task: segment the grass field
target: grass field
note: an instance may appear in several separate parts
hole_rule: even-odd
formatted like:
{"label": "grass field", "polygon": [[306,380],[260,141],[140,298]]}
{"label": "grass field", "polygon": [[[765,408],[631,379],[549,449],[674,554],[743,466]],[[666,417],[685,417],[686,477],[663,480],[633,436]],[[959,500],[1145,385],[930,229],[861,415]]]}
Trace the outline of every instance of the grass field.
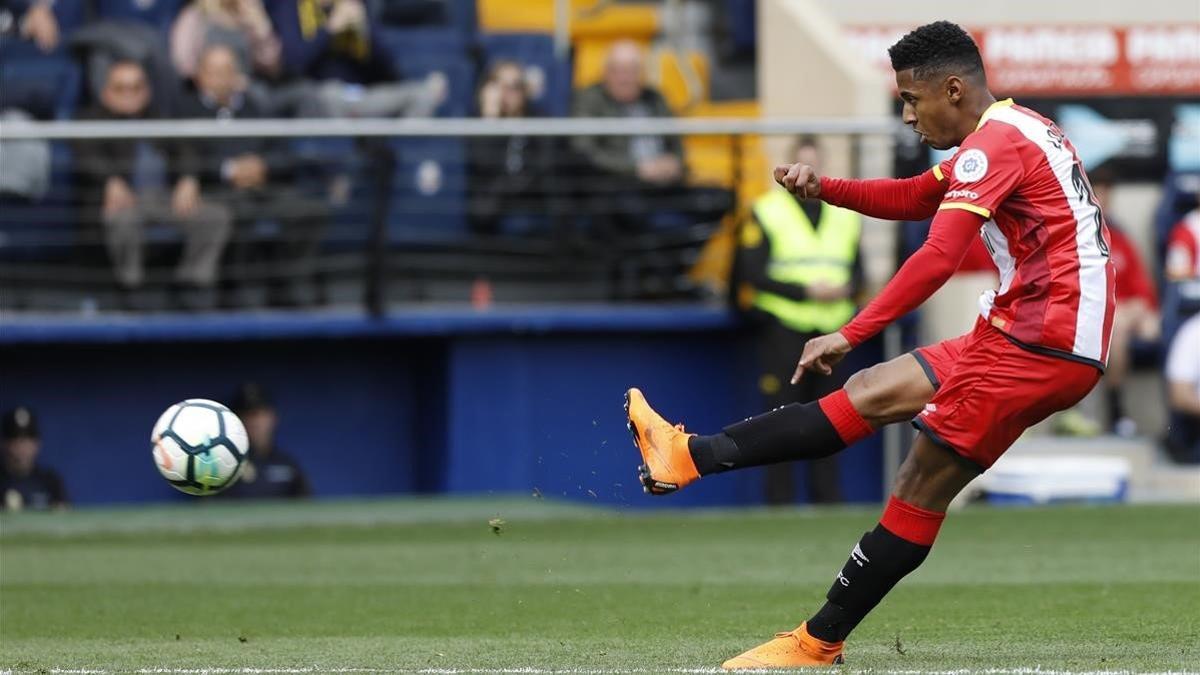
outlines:
{"label": "grass field", "polygon": [[[0,517],[0,669],[185,672],[347,672],[504,670],[587,672],[707,672],[724,659],[800,622],[816,607],[854,542],[877,519],[877,509],[638,513],[602,511],[529,499],[502,501],[394,500],[241,506],[226,504],[8,515]],[[1200,508],[1163,506],[993,510],[980,507],[951,515],[928,562],[897,588],[851,638],[843,671],[1200,671]],[[497,535],[487,521],[497,516],[505,521]]]}

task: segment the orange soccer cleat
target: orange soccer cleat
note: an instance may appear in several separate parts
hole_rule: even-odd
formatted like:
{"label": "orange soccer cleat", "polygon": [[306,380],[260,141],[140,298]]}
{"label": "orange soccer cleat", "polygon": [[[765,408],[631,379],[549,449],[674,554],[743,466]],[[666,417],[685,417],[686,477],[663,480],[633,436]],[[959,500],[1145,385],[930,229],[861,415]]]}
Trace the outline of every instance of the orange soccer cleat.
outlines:
{"label": "orange soccer cleat", "polygon": [[792,631],[777,633],[774,639],[750,650],[723,663],[722,668],[728,670],[816,667],[843,664],[842,653],[844,642],[831,643],[815,638],[806,631],[805,623]]}
{"label": "orange soccer cleat", "polygon": [[682,424],[672,425],[650,407],[639,388],[630,388],[625,395],[625,408],[628,420],[627,426],[643,458],[643,464],[638,468],[640,480],[646,492],[657,495],[669,494],[691,483],[700,478],[688,448],[688,439],[691,435],[685,432]]}

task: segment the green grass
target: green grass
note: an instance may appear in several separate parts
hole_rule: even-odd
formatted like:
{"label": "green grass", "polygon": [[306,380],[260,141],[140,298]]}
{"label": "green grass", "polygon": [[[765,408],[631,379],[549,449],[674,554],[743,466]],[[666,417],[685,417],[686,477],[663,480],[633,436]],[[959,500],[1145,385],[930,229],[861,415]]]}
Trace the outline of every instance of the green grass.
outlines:
{"label": "green grass", "polygon": [[[354,668],[386,670],[526,668],[601,671],[705,669],[803,620],[817,606],[852,545],[877,519],[877,509],[622,513],[529,501],[412,500],[244,506],[221,504],[10,515],[0,517],[0,669]],[[903,582],[861,626],[849,642],[847,669],[901,670],[1022,669],[1085,671],[1200,671],[1200,508],[1158,506],[993,510],[979,507],[951,515],[927,564]],[[495,515],[507,521],[498,535],[487,524]]]}

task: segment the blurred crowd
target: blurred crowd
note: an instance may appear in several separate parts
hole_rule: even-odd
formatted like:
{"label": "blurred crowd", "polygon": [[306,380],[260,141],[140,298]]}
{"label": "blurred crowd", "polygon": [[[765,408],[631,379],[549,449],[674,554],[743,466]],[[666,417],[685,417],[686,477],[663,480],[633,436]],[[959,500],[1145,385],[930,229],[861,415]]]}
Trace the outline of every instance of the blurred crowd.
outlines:
{"label": "blurred crowd", "polygon": [[[445,3],[431,0],[86,0],[71,4],[46,0],[0,0],[0,56],[7,65],[1,107],[11,117],[90,120],[418,117],[465,113],[491,119],[547,115],[534,101],[546,87],[545,71],[518,60],[474,54],[480,84],[461,109],[448,99],[458,82],[415,53],[423,28],[446,22]],[[173,266],[172,296],[179,309],[246,305],[238,287],[251,278],[267,282],[266,304],[288,307],[312,300],[296,290],[313,276],[314,256],[338,206],[366,191],[391,192],[398,161],[396,145],[384,139],[359,140],[350,153],[364,158],[365,170],[348,169],[345,148],[287,140],[182,138],[168,141],[82,140],[71,145],[73,202],[85,227],[96,227],[124,304],[137,310],[137,291],[147,283],[147,249],[166,236],[180,240],[182,250]],[[717,220],[733,203],[728,192],[688,187],[679,137],[644,135],[563,140],[520,136],[475,138],[466,145],[466,209],[471,230],[481,235],[553,228],[556,219],[590,213],[589,231],[605,233]],[[672,115],[661,94],[645,84],[643,48],[634,42],[616,42],[606,58],[602,82],[575,93],[571,112],[577,116],[638,118]],[[7,206],[36,205],[51,179],[49,143],[9,142],[5,154],[23,153],[30,161],[7,162],[0,183],[0,203]],[[433,191],[441,178],[432,172],[416,179]],[[587,177],[587,190],[579,190],[571,175]],[[62,94],[73,86],[82,93],[76,101]],[[386,218],[386,207],[372,209],[371,219]],[[82,72],[82,86],[68,75]]]}

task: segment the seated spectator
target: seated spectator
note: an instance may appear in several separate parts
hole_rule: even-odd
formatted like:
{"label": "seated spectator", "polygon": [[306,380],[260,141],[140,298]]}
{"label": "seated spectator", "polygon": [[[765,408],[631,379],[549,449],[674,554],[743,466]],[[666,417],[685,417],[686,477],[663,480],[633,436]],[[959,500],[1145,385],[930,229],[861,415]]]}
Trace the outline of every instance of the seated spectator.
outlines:
{"label": "seated spectator", "polygon": [[[481,136],[467,138],[469,202],[469,212],[472,229],[479,233],[496,233],[503,222],[510,227],[530,226],[545,219],[554,164],[554,138],[539,136]],[[518,118],[532,116],[528,87],[521,64],[510,61],[500,61],[493,66],[479,92],[479,113],[482,118]]]}
{"label": "seated spectator", "polygon": [[41,51],[48,53],[56,49],[60,43],[61,39],[59,22],[53,11],[54,0],[7,0],[0,3],[0,37],[10,32],[14,33],[21,38],[34,42]]}
{"label": "seated spectator", "polygon": [[55,471],[38,464],[37,460],[41,446],[40,434],[36,418],[28,407],[20,406],[6,412],[0,422],[0,441],[3,447],[3,456],[0,460],[0,496],[3,500],[0,508],[12,511],[27,509],[41,510],[66,507],[68,502],[62,479]]}
{"label": "seated spectator", "polygon": [[[82,202],[86,211],[85,222],[102,222],[105,242],[120,289],[132,292],[144,283],[143,245],[146,226],[151,223],[169,223],[182,231],[184,239],[183,253],[175,273],[176,282],[184,289],[211,289],[216,282],[220,258],[231,229],[231,215],[226,208],[201,195],[201,183],[193,176],[183,175],[178,177],[169,193],[164,182],[165,155],[172,154],[176,144],[108,139],[79,141],[75,145],[75,164],[80,177]],[[138,62],[118,61],[110,65],[101,89],[99,102],[81,113],[80,120],[146,120],[151,103],[151,90],[145,70]]]}
{"label": "seated spectator", "polygon": [[1165,261],[1166,278],[1170,281],[1180,281],[1200,278],[1200,209],[1193,209],[1169,231]]}
{"label": "seated spectator", "polygon": [[[606,57],[603,81],[577,93],[572,114],[577,117],[672,117],[671,112],[660,93],[644,84],[643,77],[644,64],[641,47],[630,41],[622,41],[613,45]],[[680,138],[676,136],[643,135],[639,136],[579,136],[572,139],[575,149],[598,169],[612,175],[633,178],[654,186],[677,184],[683,179],[683,150]]]}
{"label": "seated spectator", "polygon": [[271,4],[270,13],[282,46],[283,68],[287,75],[317,82],[315,88],[305,89],[295,110],[301,117],[383,117],[396,116],[429,117],[446,96],[447,86],[444,76],[433,75],[421,82],[400,82],[401,76],[381,39],[382,32],[361,0],[279,0]]}
{"label": "seated spectator", "polygon": [[[293,306],[299,303],[297,285],[310,280],[317,246],[329,216],[329,209],[324,202],[307,196],[291,185],[291,178],[296,169],[294,158],[278,143],[258,138],[208,138],[189,140],[180,144],[180,172],[197,181],[201,189],[232,213],[235,235],[229,262],[243,277],[251,266],[262,267],[270,274],[268,303],[277,306]],[[181,105],[181,117],[219,119],[249,119],[265,117],[253,98],[245,95],[249,82],[234,50],[225,44],[213,44],[202,51],[194,79],[196,92],[185,97]],[[250,246],[251,231],[256,223],[264,220],[276,221],[282,228],[280,234],[261,246]]]}
{"label": "seated spectator", "polygon": [[177,17],[171,30],[170,47],[172,62],[180,75],[188,79],[193,78],[201,51],[207,46],[215,44],[226,44],[235,50],[242,62],[254,64],[250,71],[257,77],[270,80],[278,76],[282,66],[281,46],[261,0],[193,0]]}
{"label": "seated spectator", "polygon": [[[654,224],[658,216],[686,212],[698,219],[717,219],[731,203],[730,195],[721,191],[689,191],[683,187],[684,172],[683,149],[680,136],[645,134],[629,136],[577,136],[571,139],[573,151],[592,167],[586,181],[595,197],[592,210],[596,215],[605,217],[613,227],[626,231]],[[638,118],[671,117],[671,112],[660,93],[645,85],[643,78],[643,56],[640,46],[630,41],[619,41],[612,46],[606,58],[603,81],[577,93],[572,114],[577,117],[605,117]]]}
{"label": "seated spectator", "polygon": [[276,446],[275,435],[278,419],[274,406],[266,390],[256,383],[248,382],[240,386],[234,396],[232,409],[242,421],[247,431],[249,442],[249,456],[243,465],[238,481],[222,494],[237,498],[303,498],[311,495],[311,487],[302,469],[296,461]]}
{"label": "seated spectator", "polygon": [[1168,405],[1170,414],[1167,442],[1169,452],[1176,461],[1187,463],[1200,463],[1200,314],[1191,317],[1182,325],[1172,341],[1167,360],[1165,373],[1168,386]]}
{"label": "seated spectator", "polygon": [[1111,258],[1116,269],[1116,308],[1113,321],[1109,361],[1104,380],[1110,430],[1122,436],[1134,436],[1136,427],[1126,414],[1121,394],[1130,366],[1133,342],[1137,340],[1148,342],[1157,341],[1161,332],[1161,320],[1155,286],[1144,266],[1137,248],[1113,217],[1110,202],[1113,180],[1113,174],[1102,166],[1089,175],[1094,193],[1109,226],[1111,245]]}

